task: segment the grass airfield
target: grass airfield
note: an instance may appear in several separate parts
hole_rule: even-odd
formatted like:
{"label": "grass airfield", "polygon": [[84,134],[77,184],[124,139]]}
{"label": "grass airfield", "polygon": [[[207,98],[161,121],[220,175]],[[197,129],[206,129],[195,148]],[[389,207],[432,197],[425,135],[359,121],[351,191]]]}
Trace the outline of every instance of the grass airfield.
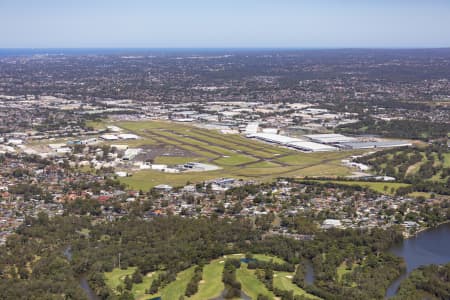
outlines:
{"label": "grass airfield", "polygon": [[174,174],[151,170],[145,170],[134,172],[132,176],[119,179],[134,189],[147,190],[159,184],[168,184],[174,186],[182,186],[189,182],[193,183],[221,177],[228,177],[265,182],[281,176],[297,177],[312,176],[344,176],[350,174],[351,170],[340,163],[342,159],[363,152],[359,151],[344,151],[321,153],[305,153],[253,140],[234,134],[223,134],[217,131],[198,128],[194,126],[165,121],[139,121],[137,122],[105,122],[88,124],[96,128],[106,127],[108,125],[115,125],[127,132],[139,135],[141,139],[134,141],[122,141],[114,143],[127,144],[133,147],[160,147],[175,152],[183,152],[183,155],[160,155],[155,158],[155,163],[173,165],[193,161],[208,163],[220,166],[220,170],[205,172],[194,172]]}

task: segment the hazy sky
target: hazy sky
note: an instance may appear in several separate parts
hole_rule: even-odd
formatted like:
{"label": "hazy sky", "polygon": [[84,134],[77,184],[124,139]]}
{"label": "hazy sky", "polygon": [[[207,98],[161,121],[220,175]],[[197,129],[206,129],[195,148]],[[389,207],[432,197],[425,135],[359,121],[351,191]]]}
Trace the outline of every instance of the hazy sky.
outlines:
{"label": "hazy sky", "polygon": [[325,47],[450,47],[450,0],[228,0],[0,0],[0,48],[97,47],[279,47],[321,48]]}

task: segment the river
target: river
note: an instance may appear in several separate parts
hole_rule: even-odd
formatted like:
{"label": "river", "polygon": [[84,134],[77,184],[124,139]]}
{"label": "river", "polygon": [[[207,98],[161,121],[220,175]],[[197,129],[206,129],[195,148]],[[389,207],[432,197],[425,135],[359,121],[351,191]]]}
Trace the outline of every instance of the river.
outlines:
{"label": "river", "polygon": [[311,285],[314,283],[315,275],[314,276],[314,271],[312,263],[310,260],[307,260],[305,264],[306,269],[305,280],[306,284]]}
{"label": "river", "polygon": [[[86,295],[88,299],[89,300],[99,300],[99,298],[95,293],[90,287],[85,277],[84,276],[80,276],[82,277],[79,277],[79,283],[81,288],[82,288]],[[64,249],[63,255],[70,261],[72,260],[72,250],[71,246],[69,246]]]}
{"label": "river", "polygon": [[[386,293],[386,299],[395,295],[402,281],[415,269],[421,266],[433,264],[443,264],[450,263],[450,232],[450,223],[446,223],[437,227],[420,232],[417,236],[407,239],[393,246],[389,251],[396,255],[404,258],[406,265],[406,271],[389,286]],[[90,300],[97,300],[98,298],[92,291],[87,283],[85,277],[80,277],[80,285],[83,289]],[[308,261],[306,265],[306,282],[313,285],[314,279],[314,271],[311,262]],[[64,255],[70,260],[72,255],[70,247],[64,250]],[[246,295],[244,294],[244,300]]]}
{"label": "river", "polygon": [[386,293],[386,299],[395,295],[402,281],[415,269],[421,266],[433,264],[444,264],[450,262],[450,223],[446,223],[437,227],[420,232],[417,236],[407,239],[398,244],[393,246],[389,251],[396,255],[404,258],[406,265],[406,271],[390,285]]}

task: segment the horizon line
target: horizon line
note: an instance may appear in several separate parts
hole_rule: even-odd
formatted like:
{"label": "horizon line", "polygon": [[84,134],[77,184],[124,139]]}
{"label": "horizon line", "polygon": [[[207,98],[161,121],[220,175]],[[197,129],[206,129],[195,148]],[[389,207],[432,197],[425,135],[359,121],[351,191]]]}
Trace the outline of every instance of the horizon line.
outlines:
{"label": "horizon line", "polygon": [[213,47],[131,47],[60,47],[0,47],[0,50],[91,50],[130,50],[166,50],[170,49],[177,50],[245,50],[354,50],[359,50],[357,49],[366,50],[374,49],[377,50],[397,50],[395,49],[404,50],[441,49],[450,49],[450,45],[448,46],[373,46],[346,46],[328,47],[324,46],[304,47],[291,46],[283,47],[268,47],[264,46],[246,47],[235,46]]}

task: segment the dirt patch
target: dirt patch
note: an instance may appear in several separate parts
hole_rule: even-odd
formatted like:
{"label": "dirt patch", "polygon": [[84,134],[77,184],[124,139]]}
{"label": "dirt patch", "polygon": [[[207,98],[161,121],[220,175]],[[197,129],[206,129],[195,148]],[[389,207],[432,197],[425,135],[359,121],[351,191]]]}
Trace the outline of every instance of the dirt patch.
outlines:
{"label": "dirt patch", "polygon": [[405,171],[405,175],[409,175],[413,174],[416,170],[418,170],[423,163],[424,162],[420,161],[416,163],[412,165],[411,165],[408,167],[406,173]]}

